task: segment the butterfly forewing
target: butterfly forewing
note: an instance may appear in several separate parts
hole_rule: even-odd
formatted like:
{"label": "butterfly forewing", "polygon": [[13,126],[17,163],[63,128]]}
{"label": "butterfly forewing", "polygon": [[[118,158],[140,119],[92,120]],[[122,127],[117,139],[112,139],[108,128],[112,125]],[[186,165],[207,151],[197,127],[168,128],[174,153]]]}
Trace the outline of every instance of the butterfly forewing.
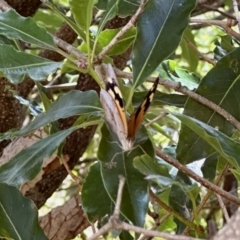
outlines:
{"label": "butterfly forewing", "polygon": [[124,107],[124,104],[121,92],[118,86],[117,79],[113,69],[111,65],[107,64],[102,66],[101,73],[103,78],[106,86],[106,90],[101,90],[100,95],[100,99],[102,103],[104,110],[106,119],[111,129],[118,137],[122,145],[124,150],[130,150],[133,145],[136,133],[143,120],[146,113],[153,99],[159,80],[159,78],[157,78],[152,87],[146,96],[141,104],[131,116],[129,120],[127,121],[126,115]]}
{"label": "butterfly forewing", "polygon": [[124,127],[124,131],[127,135],[128,128],[127,130],[127,122],[122,95],[117,83],[117,79],[113,69],[109,63],[106,68],[106,80],[105,85],[106,83],[106,90],[111,96],[114,100],[117,108]]}
{"label": "butterfly forewing", "polygon": [[140,105],[130,117],[130,118],[127,123],[128,125],[128,134],[127,138],[130,140],[134,140],[136,133],[143,120],[146,113],[152,101],[159,82],[159,78],[157,78],[154,83],[151,89],[150,89],[148,93],[141,104]]}

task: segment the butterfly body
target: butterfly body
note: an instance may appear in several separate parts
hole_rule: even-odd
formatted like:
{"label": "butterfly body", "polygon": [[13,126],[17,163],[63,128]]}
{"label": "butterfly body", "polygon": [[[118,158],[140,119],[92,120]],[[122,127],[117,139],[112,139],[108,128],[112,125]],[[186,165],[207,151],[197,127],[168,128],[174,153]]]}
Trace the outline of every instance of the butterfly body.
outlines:
{"label": "butterfly body", "polygon": [[113,69],[109,63],[105,68],[105,75],[104,79],[105,79],[106,90],[101,89],[100,96],[100,100],[102,103],[104,110],[106,119],[111,129],[118,137],[122,145],[124,150],[130,150],[133,146],[136,134],[152,101],[155,92],[158,84],[158,78],[155,82],[143,101],[140,105],[128,119],[127,118],[124,107],[124,104],[121,92],[117,84],[117,80]]}

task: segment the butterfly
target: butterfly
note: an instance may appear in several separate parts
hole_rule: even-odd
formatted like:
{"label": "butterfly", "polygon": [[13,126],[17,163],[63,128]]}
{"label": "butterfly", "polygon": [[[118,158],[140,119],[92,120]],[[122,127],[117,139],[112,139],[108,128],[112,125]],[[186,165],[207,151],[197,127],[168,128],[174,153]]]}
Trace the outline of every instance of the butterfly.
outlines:
{"label": "butterfly", "polygon": [[152,101],[159,82],[159,78],[156,79],[152,87],[149,91],[140,105],[134,112],[128,120],[126,114],[124,107],[124,104],[122,95],[117,83],[117,79],[113,69],[111,65],[108,64],[103,66],[103,77],[105,81],[106,90],[101,89],[100,94],[100,100],[103,106],[104,111],[106,120],[111,129],[118,137],[124,150],[130,150],[133,146],[136,134]]}

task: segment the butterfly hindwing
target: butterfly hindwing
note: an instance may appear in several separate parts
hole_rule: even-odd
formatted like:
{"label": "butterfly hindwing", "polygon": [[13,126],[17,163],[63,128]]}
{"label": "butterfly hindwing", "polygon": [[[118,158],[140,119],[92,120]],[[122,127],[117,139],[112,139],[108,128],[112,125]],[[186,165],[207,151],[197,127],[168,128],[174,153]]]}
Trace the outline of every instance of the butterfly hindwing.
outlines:
{"label": "butterfly hindwing", "polygon": [[127,138],[130,140],[135,138],[136,133],[143,120],[146,113],[152,101],[159,82],[159,78],[157,78],[154,83],[152,87],[149,91],[148,93],[141,104],[140,105],[130,117],[127,124],[128,124],[128,134]]}

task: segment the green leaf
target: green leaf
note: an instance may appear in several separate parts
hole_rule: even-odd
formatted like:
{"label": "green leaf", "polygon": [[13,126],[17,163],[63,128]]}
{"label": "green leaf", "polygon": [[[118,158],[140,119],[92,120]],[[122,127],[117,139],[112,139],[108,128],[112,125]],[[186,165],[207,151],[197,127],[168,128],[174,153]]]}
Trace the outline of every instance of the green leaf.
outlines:
{"label": "green leaf", "polygon": [[175,61],[171,60],[166,60],[160,64],[159,69],[158,67],[159,74],[162,78],[171,80],[175,82],[180,82],[182,86],[185,86],[191,90],[192,90],[198,87],[200,80],[198,76],[193,73],[189,73],[187,70],[183,69],[177,67],[177,63]]}
{"label": "green leaf", "polygon": [[47,91],[45,87],[38,82],[36,82],[36,85],[38,89],[39,94],[41,98],[44,108],[47,110],[51,107],[51,102],[47,95]]}
{"label": "green leaf", "polygon": [[[210,146],[214,149],[213,150],[217,152],[224,158],[233,166],[238,169],[240,165],[240,146],[238,142],[236,142],[230,138],[214,128],[196,119],[189,117],[188,116],[175,113],[174,115],[181,120],[182,124],[183,124],[188,128],[195,132],[204,142],[204,146]],[[192,159],[192,161],[193,161],[197,159]]]}
{"label": "green leaf", "polygon": [[194,9],[196,1],[180,0],[149,0],[137,23],[137,35],[133,50],[133,57],[132,61],[133,67],[133,75],[136,88],[138,86],[157,68],[157,66],[175,50],[180,42],[183,32],[187,26],[190,13]]}
{"label": "green leaf", "polygon": [[118,0],[108,0],[107,3],[106,9],[102,16],[101,17],[100,23],[98,25],[98,30],[96,36],[96,37],[93,48],[93,54],[99,53],[102,49],[102,47],[100,47],[98,42],[99,34],[100,33],[101,33],[107,21],[108,21],[116,16],[117,10]]}
{"label": "green leaf", "polygon": [[[171,187],[171,190],[169,196],[169,205],[177,212],[182,216],[190,221],[192,209],[192,205],[191,201],[187,195],[183,190],[182,188],[175,184]],[[179,220],[175,218],[174,221],[176,222],[177,226],[177,233],[180,235],[185,228],[187,226],[184,224]]]}
{"label": "green leaf", "polygon": [[[105,189],[102,178],[100,168],[100,163],[95,163],[97,164],[92,165],[89,172],[87,177],[84,182],[81,195],[82,203],[83,208],[85,213],[87,214],[89,221],[94,222],[101,219],[102,218],[107,215],[109,216],[113,213],[114,205],[114,204],[108,195]],[[98,196],[97,198],[95,197]]]}
{"label": "green leaf", "polygon": [[60,67],[61,63],[57,62],[53,62],[53,61],[36,56],[22,52],[16,51],[12,46],[4,45],[0,44],[0,69],[9,80],[13,83],[20,83],[23,79],[27,73],[31,79],[36,80],[42,80],[47,78],[49,74],[56,70],[56,69]]}
{"label": "green leaf", "polygon": [[230,170],[237,180],[240,181],[240,174],[239,170],[231,169]]}
{"label": "green leaf", "polygon": [[23,150],[16,155],[8,162],[0,167],[0,181],[14,186],[19,187],[24,183],[28,181],[33,179],[39,172],[41,168],[42,164],[44,158],[50,157],[65,139],[67,136],[77,129],[76,127],[74,128],[70,128],[66,130],[58,132],[45,138],[38,141],[31,146]]}
{"label": "green leaf", "polygon": [[[158,231],[163,232],[168,231],[170,229],[175,229],[176,227],[176,225],[173,220],[173,215],[172,215],[168,217],[168,219],[161,223],[159,227],[157,229]],[[169,205],[169,195],[171,190],[170,186],[168,189],[164,191],[157,195],[159,199],[161,199],[165,204]],[[168,213],[164,208],[160,207],[159,206],[158,212],[159,216],[164,216]]]}
{"label": "green leaf", "polygon": [[217,152],[211,155],[206,158],[204,164],[201,169],[203,174],[204,178],[210,181],[213,181],[216,175],[217,171],[218,159],[219,155]]}
{"label": "green leaf", "polygon": [[29,239],[42,240],[47,240],[48,238],[46,237],[38,223],[38,212],[35,206],[31,200],[24,197],[20,191],[16,187],[9,186],[3,183],[0,183],[0,214],[1,218],[0,237],[17,240]]}
{"label": "green leaf", "polygon": [[213,52],[214,52],[214,59],[219,60],[235,49],[232,38],[230,35],[220,36],[220,42],[217,40],[215,40],[215,43],[216,47]]}
{"label": "green leaf", "polygon": [[194,36],[189,28],[186,28],[184,32],[183,37],[180,44],[182,51],[181,55],[186,61],[189,65],[188,69],[191,71],[196,71],[198,65],[199,57],[198,53],[190,46],[188,42],[190,42],[195,45],[196,45],[194,38]]}
{"label": "green leaf", "polygon": [[34,44],[40,47],[53,50],[56,50],[57,48],[55,44],[51,35],[47,33],[45,29],[38,26],[31,17],[26,18],[21,16],[17,12],[13,10],[8,10],[10,11],[0,13],[0,34],[6,36],[10,38],[15,38],[29,43]]}
{"label": "green leaf", "polygon": [[125,177],[126,181],[123,193],[121,208],[121,213],[129,220],[134,224],[138,226],[143,226],[148,205],[148,182],[144,178],[144,177],[138,170],[134,168],[132,162],[135,157],[141,155],[145,153],[153,157],[154,153],[153,148],[151,142],[148,137],[145,128],[140,129],[140,131],[137,137],[135,145],[131,151],[127,152],[123,152],[119,144],[117,137],[113,133],[109,131],[105,125],[104,125],[102,129],[102,138],[99,147],[98,158],[101,162],[101,170],[104,184],[105,188],[111,199],[112,199],[115,203],[118,189],[119,180],[118,176],[121,175]]}
{"label": "green leaf", "polygon": [[69,0],[70,8],[71,6],[71,11],[77,24],[85,31],[88,31],[91,24],[92,18],[92,14],[95,1],[96,0],[80,0],[82,1],[76,0]]}
{"label": "green leaf", "polygon": [[45,27],[48,31],[52,33],[52,34],[60,28],[63,23],[63,20],[53,11],[49,9],[43,9],[39,8],[37,12],[35,13],[33,17],[35,21],[40,26],[41,26]]}
{"label": "green leaf", "polygon": [[[119,0],[118,7],[118,14],[123,17],[130,16],[128,15],[133,15],[137,10],[139,6],[139,0],[127,0],[129,1],[123,0]],[[108,6],[108,1],[104,0],[98,0],[97,4],[96,5],[97,8],[103,10],[107,10]]]}
{"label": "green leaf", "polygon": [[100,112],[102,112],[102,108],[97,94],[96,92],[91,90],[83,92],[75,90],[74,90],[62,95],[53,103],[51,107],[49,107],[48,111],[37,116],[35,120],[31,122],[25,127],[18,131],[14,132],[10,131],[2,135],[1,139],[5,139],[14,136],[19,137],[17,136],[22,136],[31,132],[39,128],[44,125],[57,120],[61,118],[65,118],[76,115],[85,114],[100,115]]}
{"label": "green leaf", "polygon": [[118,9],[118,0],[117,1],[115,0],[108,0],[107,2],[107,6],[105,11],[103,15],[102,17],[101,15],[101,20],[99,24],[98,31],[97,35],[101,32],[106,23],[106,22],[115,17]]}
{"label": "green leaf", "polygon": [[[239,106],[240,98],[240,48],[237,49],[221,59],[208,73],[202,80],[196,92],[198,94],[206,98],[215,103],[227,111],[237,119],[240,120],[240,110]],[[206,142],[186,126],[182,126],[180,134],[179,143],[177,149],[177,158],[181,163],[186,163],[209,156],[211,154],[216,151],[209,145]],[[228,136],[232,136],[236,128],[226,119],[221,116],[213,110],[202,104],[190,98],[189,98],[185,106],[184,114],[197,119],[215,128]]]}
{"label": "green leaf", "polygon": [[59,17],[72,28],[72,30],[76,32],[76,34],[80,37],[85,41],[86,41],[86,35],[83,29],[76,24],[73,19],[68,17],[64,12],[59,9],[58,8],[52,1],[47,1],[43,2],[52,10],[52,12],[56,13],[58,17]]}
{"label": "green leaf", "polygon": [[118,9],[118,13],[119,15],[124,17],[135,14],[135,13],[139,7],[140,1],[138,0],[127,0],[129,1],[124,0],[120,0],[119,3]]}
{"label": "green leaf", "polygon": [[137,156],[134,160],[133,164],[135,168],[139,170],[143,175],[144,173],[146,179],[151,180],[157,183],[161,188],[162,189],[168,188],[173,184],[175,180],[173,178],[169,173],[170,169],[171,169],[164,161],[153,159],[146,155],[141,155],[143,156]]}
{"label": "green leaf", "polygon": [[[117,43],[108,53],[109,56],[113,55],[117,55],[121,54],[127,50],[130,46],[135,38],[136,32],[136,28],[132,28],[124,34],[118,41]],[[103,48],[109,44],[110,42],[120,30],[118,29],[108,29],[103,31],[99,34],[98,41],[101,45],[102,49]]]}
{"label": "green leaf", "polygon": [[0,44],[4,44],[14,46],[12,47],[16,47],[16,44],[14,40],[10,39],[3,35],[0,35]]}
{"label": "green leaf", "polygon": [[122,231],[120,235],[119,236],[120,240],[134,240],[135,238],[127,231]]}

